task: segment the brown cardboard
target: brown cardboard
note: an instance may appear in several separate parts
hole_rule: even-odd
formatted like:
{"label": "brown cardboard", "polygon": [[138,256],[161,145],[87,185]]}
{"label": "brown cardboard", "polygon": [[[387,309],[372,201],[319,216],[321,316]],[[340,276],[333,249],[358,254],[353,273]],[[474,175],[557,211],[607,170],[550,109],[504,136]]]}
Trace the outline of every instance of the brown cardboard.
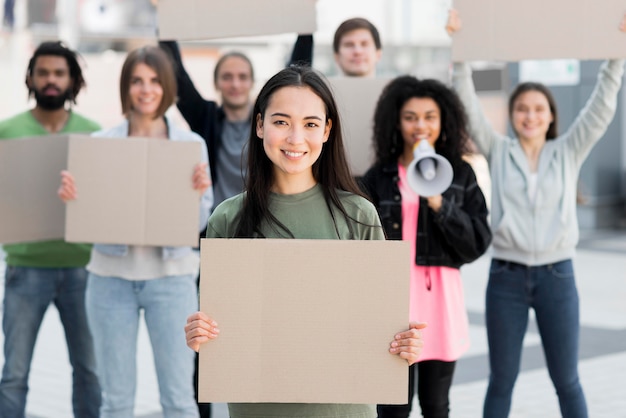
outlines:
{"label": "brown cardboard", "polygon": [[373,118],[377,102],[384,87],[390,82],[392,78],[382,77],[373,78],[355,77],[330,77],[329,81],[335,97],[340,114],[348,160],[353,175],[361,177],[374,162],[373,137]]}
{"label": "brown cardboard", "polygon": [[[56,194],[61,181],[60,172],[67,167],[67,155],[69,135],[48,135],[46,136],[32,137],[8,140],[0,140],[0,207],[0,242],[6,244],[57,239],[62,239],[64,235],[65,206]],[[70,135],[78,137],[82,135]]]}
{"label": "brown cardboard", "polygon": [[111,243],[135,245],[176,246],[197,245],[199,222],[199,193],[192,188],[192,175],[194,166],[200,162],[201,145],[197,143],[164,141],[146,138],[70,138],[68,169],[75,179],[78,196],[76,200],[67,203],[65,237],[70,242]]}
{"label": "brown cardboard", "polygon": [[459,12],[463,23],[461,31],[453,35],[452,52],[453,61],[490,60],[517,61],[527,59],[555,59],[559,58],[586,59],[626,58],[626,36],[617,29],[625,11],[623,0],[529,0],[515,2],[496,0],[455,0],[454,6]]}
{"label": "brown cardboard", "polygon": [[160,39],[177,40],[203,40],[232,37],[277,34],[294,32],[299,33],[314,33],[316,29],[316,0],[231,0],[227,1],[215,0],[159,0],[158,7],[158,19],[159,35]]}
{"label": "brown cardboard", "polygon": [[407,362],[387,351],[396,332],[407,329],[409,314],[409,246],[407,242],[395,241],[290,240],[284,239],[202,239],[201,246],[200,308],[218,322],[221,333],[218,338],[203,345],[200,350],[199,379],[199,401],[204,402],[286,402],[309,403],[406,403],[408,372]]}

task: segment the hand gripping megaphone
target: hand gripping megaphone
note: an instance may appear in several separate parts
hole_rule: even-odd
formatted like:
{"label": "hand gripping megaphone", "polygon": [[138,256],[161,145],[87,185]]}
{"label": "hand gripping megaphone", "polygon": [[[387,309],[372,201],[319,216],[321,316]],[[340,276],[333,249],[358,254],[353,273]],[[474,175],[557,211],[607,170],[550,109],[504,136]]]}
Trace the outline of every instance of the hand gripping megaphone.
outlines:
{"label": "hand gripping megaphone", "polygon": [[422,139],[419,143],[414,146],[414,158],[409,165],[407,169],[407,178],[409,186],[420,196],[428,197],[440,194],[447,190],[453,179],[453,170],[451,165],[447,159],[437,154],[426,139]]}

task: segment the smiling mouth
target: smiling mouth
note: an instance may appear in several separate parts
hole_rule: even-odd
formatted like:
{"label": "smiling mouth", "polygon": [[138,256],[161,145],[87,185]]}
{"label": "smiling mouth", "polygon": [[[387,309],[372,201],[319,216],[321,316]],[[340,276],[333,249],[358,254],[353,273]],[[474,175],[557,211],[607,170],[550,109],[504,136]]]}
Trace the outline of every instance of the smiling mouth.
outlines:
{"label": "smiling mouth", "polygon": [[284,154],[288,156],[289,157],[293,158],[297,158],[302,156],[306,153],[304,152],[295,152],[283,150]]}

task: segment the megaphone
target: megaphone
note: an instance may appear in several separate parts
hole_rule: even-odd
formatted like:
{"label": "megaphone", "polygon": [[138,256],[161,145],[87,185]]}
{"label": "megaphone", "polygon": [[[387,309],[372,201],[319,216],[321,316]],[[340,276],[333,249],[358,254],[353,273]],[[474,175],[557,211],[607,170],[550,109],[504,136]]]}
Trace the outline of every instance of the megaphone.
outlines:
{"label": "megaphone", "polygon": [[409,186],[420,196],[428,197],[437,195],[443,193],[451,185],[453,178],[453,170],[451,165],[447,159],[437,154],[426,139],[422,139],[414,148],[414,158],[409,165],[407,169],[407,178]]}

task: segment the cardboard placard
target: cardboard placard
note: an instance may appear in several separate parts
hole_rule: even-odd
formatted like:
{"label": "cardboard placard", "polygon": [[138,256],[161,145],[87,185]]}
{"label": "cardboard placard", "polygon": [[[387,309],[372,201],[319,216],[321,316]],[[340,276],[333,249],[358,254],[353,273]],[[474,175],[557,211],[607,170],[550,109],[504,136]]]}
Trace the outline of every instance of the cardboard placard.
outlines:
{"label": "cardboard placard", "polygon": [[377,102],[383,89],[392,79],[387,77],[368,78],[360,77],[332,77],[328,79],[335,97],[341,119],[344,140],[349,164],[353,175],[361,177],[374,162],[373,137],[373,118]]}
{"label": "cardboard placard", "polygon": [[515,61],[530,59],[556,59],[560,58],[589,59],[626,58],[626,35],[617,29],[626,10],[624,0],[532,0],[512,2],[497,0],[454,0],[454,6],[459,12],[463,28],[453,36],[452,51],[452,61],[490,60]]}
{"label": "cardboard placard", "polygon": [[259,402],[403,404],[407,402],[408,367],[406,361],[387,351],[395,333],[407,329],[409,320],[409,243],[400,241],[299,240],[278,239],[202,239],[201,246],[200,308],[218,322],[221,332],[218,338],[203,345],[200,350],[199,377],[199,402]]}
{"label": "cardboard placard", "polygon": [[158,16],[159,38],[166,40],[204,40],[221,38],[289,33],[314,33],[316,29],[316,0],[230,0],[226,2],[218,0],[158,0]]}
{"label": "cardboard placard", "polygon": [[68,169],[75,179],[78,196],[76,200],[67,203],[65,235],[67,242],[107,243],[160,246],[196,246],[199,228],[199,192],[193,189],[192,176],[194,166],[201,161],[201,144],[193,142],[179,142],[140,138],[70,138],[68,162]]}
{"label": "cardboard placard", "polygon": [[65,205],[56,194],[61,181],[60,172],[67,167],[68,140],[70,136],[80,137],[83,135],[48,135],[43,136],[4,140],[0,140],[0,212],[0,242],[6,244],[59,239],[64,239]]}

